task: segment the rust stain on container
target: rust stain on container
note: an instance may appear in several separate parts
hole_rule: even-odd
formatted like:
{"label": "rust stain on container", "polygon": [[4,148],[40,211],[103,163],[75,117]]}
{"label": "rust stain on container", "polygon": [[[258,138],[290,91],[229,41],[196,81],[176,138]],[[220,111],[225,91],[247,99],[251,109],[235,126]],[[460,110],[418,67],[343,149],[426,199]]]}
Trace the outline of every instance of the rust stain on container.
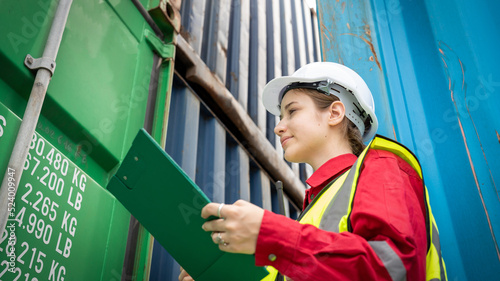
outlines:
{"label": "rust stain on container", "polygon": [[[325,22],[323,19],[323,13],[321,8],[318,12],[319,22],[321,26],[321,33],[322,37],[327,39],[331,42],[330,37],[333,41],[334,37],[330,30],[326,27]],[[333,15],[333,17],[332,22],[335,23],[335,19]],[[324,44],[325,43],[322,43],[322,47],[326,47]],[[324,48],[322,49],[325,50]],[[325,53],[327,52],[322,52]],[[335,28],[334,26],[333,28]]]}
{"label": "rust stain on container", "polygon": [[350,30],[351,28],[350,29],[350,24],[348,23],[346,23],[348,29]]}
{"label": "rust stain on container", "polygon": [[[330,41],[330,38],[334,39],[333,35],[327,28],[324,24],[325,23],[321,23],[322,28],[321,32],[323,36],[324,37]],[[328,35],[326,34],[327,32],[328,34]]]}
{"label": "rust stain on container", "polygon": [[[500,202],[500,196],[496,187],[496,183],[495,182],[490,168],[489,167],[488,158],[487,160],[486,154],[482,145],[482,142],[480,138],[479,133],[475,124],[475,122],[470,111],[470,109],[466,98],[467,90],[466,84],[465,81],[465,68],[460,58],[457,55],[457,59],[460,65],[461,72],[462,76],[462,84],[461,88],[464,93],[464,97],[463,97],[465,105],[469,118],[471,121],[475,131],[477,139],[478,139],[482,154],[486,164],[487,165],[491,180],[494,187],[497,192],[497,197]],[[500,256],[500,251],[499,253],[499,258]]]}
{"label": "rust stain on container", "polygon": [[330,41],[326,35],[325,33],[326,27],[324,24],[323,15],[322,9],[319,9],[318,12],[318,16],[319,22],[321,26],[320,33],[321,31],[320,42],[323,51],[322,52],[322,60],[325,61],[326,59],[326,52],[325,39],[327,39]]}
{"label": "rust stain on container", "polygon": [[233,81],[238,82],[238,77],[234,71],[231,71],[230,74],[231,78],[232,76]]}
{"label": "rust stain on container", "polygon": [[[479,135],[478,131],[471,113],[469,107],[466,97],[467,91],[465,81],[465,68],[460,58],[458,56],[457,59],[460,65],[462,76],[462,87],[461,87],[464,92],[464,101],[466,109],[475,131],[477,139],[478,139],[482,154],[486,164],[487,165],[491,180],[497,195],[497,198],[500,202],[500,196],[497,189],[491,169],[489,167],[488,158],[487,160],[486,154],[482,145],[482,142]],[[500,250],[498,253],[500,259]]]}
{"label": "rust stain on container", "polygon": [[461,61],[459,57],[458,60],[459,61],[462,73],[462,90],[466,90],[464,89],[465,81],[465,73],[462,61]]}
{"label": "rust stain on container", "polygon": [[[460,59],[455,53],[448,45],[441,41],[439,41],[439,46],[444,45],[453,54],[456,61],[453,60],[453,58],[447,57],[444,51],[439,47],[439,52],[441,53],[443,62],[444,69],[449,81],[449,88],[451,95],[451,99],[454,105],[456,111],[457,119],[467,155],[473,176],[476,186],[490,230],[491,235],[494,241],[496,251],[499,258],[500,258],[500,250],[497,244],[488,210],[486,206],[479,182],[475,169],[471,154],[468,145],[467,138],[464,131],[460,116],[460,114],[456,100],[455,101],[454,83],[451,76],[452,73],[449,68],[449,65],[453,66],[453,62],[457,62],[458,61],[462,75],[462,86],[461,88],[464,92],[464,96],[465,106],[469,115],[470,120],[473,124],[477,137],[479,141],[482,152],[487,165],[489,166],[475,125],[471,115],[466,100],[465,102],[466,92],[465,81],[464,68],[463,64]],[[490,169],[490,176],[496,191],[496,185],[494,181]],[[449,59],[447,64],[445,59]],[[498,132],[497,135],[498,138]]]}
{"label": "rust stain on container", "polygon": [[[356,34],[350,33],[344,33],[339,35],[348,35],[356,37],[364,41],[369,47],[373,55],[373,58],[377,65],[380,70],[382,70],[381,65],[378,59],[377,54],[374,47],[373,43],[371,41],[371,36],[369,40],[361,35],[361,36]],[[365,32],[366,34],[366,31]]]}
{"label": "rust stain on container", "polygon": [[342,15],[344,12],[346,7],[346,3],[344,2],[343,1],[341,5],[342,7]]}
{"label": "rust stain on container", "polygon": [[447,68],[448,67],[446,62],[442,56],[441,58],[444,64],[444,67]]}
{"label": "rust stain on container", "polygon": [[364,27],[365,31],[365,33],[369,38],[371,42],[371,30],[369,25],[367,24],[366,23]]}
{"label": "rust stain on container", "polygon": [[193,37],[190,32],[183,27],[181,26],[180,30],[180,34],[189,42],[193,42],[196,38],[197,37]]}
{"label": "rust stain on container", "polygon": [[371,56],[368,58],[370,59],[368,60],[373,62],[374,60],[373,56]]}
{"label": "rust stain on container", "polygon": [[500,137],[499,133],[495,130],[497,137],[497,138],[500,144]]}

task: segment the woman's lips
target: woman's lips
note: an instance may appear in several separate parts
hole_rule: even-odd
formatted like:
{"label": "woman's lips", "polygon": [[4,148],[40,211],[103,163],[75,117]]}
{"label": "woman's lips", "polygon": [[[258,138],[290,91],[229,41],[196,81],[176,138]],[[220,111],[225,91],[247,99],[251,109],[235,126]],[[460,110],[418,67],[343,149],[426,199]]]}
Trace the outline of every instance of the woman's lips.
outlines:
{"label": "woman's lips", "polygon": [[289,142],[287,141],[293,137],[288,136],[287,137],[283,137],[281,140],[281,142],[282,148],[287,142]]}

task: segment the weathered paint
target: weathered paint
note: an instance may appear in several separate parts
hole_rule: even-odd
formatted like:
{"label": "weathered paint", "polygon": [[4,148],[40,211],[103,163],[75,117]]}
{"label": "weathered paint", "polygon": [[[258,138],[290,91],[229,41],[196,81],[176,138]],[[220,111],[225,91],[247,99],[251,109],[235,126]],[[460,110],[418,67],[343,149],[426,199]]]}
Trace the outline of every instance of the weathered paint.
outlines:
{"label": "weathered paint", "polygon": [[[465,79],[465,70],[462,61],[453,50],[452,48],[442,41],[437,41],[440,47],[439,52],[442,58],[444,69],[448,79],[448,85],[451,95],[451,99],[454,105],[457,119],[469,162],[471,171],[474,178],[475,183],[487,221],[499,260],[500,260],[500,251],[498,247],[498,243],[496,238],[494,232],[488,209],[485,203],[483,195],[478,178],[467,140],[467,136],[464,131],[461,118],[466,118],[470,120],[474,128],[475,134],[479,140],[479,136],[467,102],[465,104],[465,108],[467,112],[467,115],[460,111],[459,107],[455,98],[455,89],[458,90],[458,94],[463,95],[463,99],[466,100],[466,95],[467,93]],[[450,68],[454,67],[461,70],[454,73],[461,73],[461,84],[458,89],[454,85],[457,80],[453,80]],[[481,143],[479,142],[480,147],[485,161],[488,167],[488,162]],[[496,189],[495,183],[490,169],[488,168],[493,185]],[[497,198],[498,196],[498,190],[497,192]],[[460,78],[458,80],[460,83]]]}
{"label": "weathered paint", "polygon": [[[365,26],[367,30],[365,33],[365,35],[366,33],[368,38],[364,38],[364,34],[360,35],[351,33],[344,33],[340,35],[348,35],[356,37],[360,39],[366,43],[369,47],[373,55],[369,57],[368,61],[375,61],[379,69],[382,70],[382,68],[376,53],[375,49],[371,40],[371,38],[368,25]],[[347,27],[350,29],[350,26]]]}
{"label": "weathered paint", "polygon": [[[375,97],[376,111],[380,125],[378,132],[387,136],[392,135],[416,153],[422,163],[432,205],[440,230],[443,252],[450,280],[494,280],[500,273],[500,254],[498,243],[500,236],[500,198],[496,183],[500,177],[500,162],[496,160],[500,157],[499,136],[500,120],[497,115],[500,98],[498,92],[500,76],[497,63],[500,57],[494,46],[500,45],[500,38],[490,35],[499,33],[499,20],[495,13],[500,7],[499,2],[441,1],[386,0],[382,1],[320,1],[318,11],[322,50],[324,60],[341,62],[355,69],[367,82]],[[358,44],[348,38],[354,38],[364,44]]]}

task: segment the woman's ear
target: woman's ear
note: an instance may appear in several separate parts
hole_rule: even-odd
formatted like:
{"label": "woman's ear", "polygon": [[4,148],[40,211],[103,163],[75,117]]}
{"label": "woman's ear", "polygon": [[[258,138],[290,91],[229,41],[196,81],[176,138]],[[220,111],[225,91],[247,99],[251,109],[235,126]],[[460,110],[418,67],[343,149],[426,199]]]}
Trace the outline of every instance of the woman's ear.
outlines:
{"label": "woman's ear", "polygon": [[334,126],[339,124],[343,121],[345,114],[345,107],[343,103],[339,101],[334,101],[329,107],[329,115],[328,124]]}

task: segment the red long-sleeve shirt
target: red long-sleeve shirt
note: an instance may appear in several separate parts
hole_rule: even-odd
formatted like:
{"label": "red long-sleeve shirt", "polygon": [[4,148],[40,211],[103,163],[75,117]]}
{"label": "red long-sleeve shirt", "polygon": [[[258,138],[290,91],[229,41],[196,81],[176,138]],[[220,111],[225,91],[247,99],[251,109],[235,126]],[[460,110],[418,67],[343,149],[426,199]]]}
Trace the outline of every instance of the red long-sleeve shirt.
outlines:
{"label": "red long-sleeve shirt", "polygon": [[[266,211],[260,228],[255,255],[256,266],[270,265],[294,281],[307,280],[392,280],[382,261],[367,241],[385,241],[401,259],[406,270],[406,281],[425,280],[426,253],[427,249],[424,194],[422,181],[408,163],[392,153],[380,150],[370,150],[366,156],[358,183],[351,216],[352,232],[335,233],[322,230],[310,225],[304,225],[283,216]],[[351,167],[357,158],[352,154],[345,154],[331,159],[319,168],[306,182],[312,187],[306,191],[304,208],[312,201],[311,196],[315,196],[332,180]]]}

